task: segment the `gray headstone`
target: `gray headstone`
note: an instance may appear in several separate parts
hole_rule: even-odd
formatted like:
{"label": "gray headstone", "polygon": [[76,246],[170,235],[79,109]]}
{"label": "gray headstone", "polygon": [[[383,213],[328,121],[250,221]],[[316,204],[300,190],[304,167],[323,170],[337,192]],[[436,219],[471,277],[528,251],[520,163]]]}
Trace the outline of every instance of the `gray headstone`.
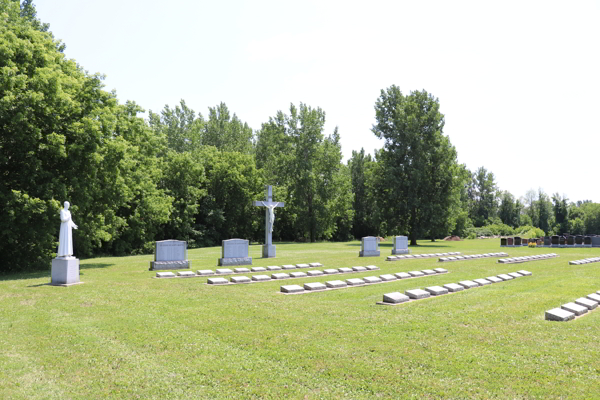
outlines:
{"label": "gray headstone", "polygon": [[515,279],[511,276],[506,274],[500,274],[498,275],[497,276],[497,277],[505,281]]}
{"label": "gray headstone", "polygon": [[157,272],[156,275],[157,278],[173,278],[177,276],[172,272]]}
{"label": "gray headstone", "polygon": [[346,282],[348,285],[349,286],[355,286],[364,285],[365,283],[365,281],[359,278],[350,278],[352,279],[347,279]]}
{"label": "gray headstone", "polygon": [[518,270],[520,271],[516,271],[520,274],[524,276],[531,276],[532,274],[531,272],[524,270]]}
{"label": "gray headstone", "polygon": [[245,276],[234,276],[230,278],[230,280],[231,282],[236,284],[243,283],[251,283],[252,281],[249,277]]}
{"label": "gray headstone", "polygon": [[503,280],[495,276],[489,276],[491,277],[486,277],[485,279],[493,283],[498,283],[503,281]]}
{"label": "gray headstone", "polygon": [[252,275],[252,280],[258,282],[267,281],[271,280],[271,277],[267,275],[254,275],[253,277]]}
{"label": "gray headstone", "polygon": [[367,276],[369,277],[364,277],[363,279],[367,284],[371,284],[378,283],[382,282],[382,279],[376,276]]}
{"label": "gray headstone", "polygon": [[276,274],[272,274],[271,277],[273,279],[286,279],[290,278],[290,275],[285,273],[274,273]]}
{"label": "gray headstone", "polygon": [[304,289],[308,291],[313,291],[324,290],[328,287],[325,284],[317,282],[312,282],[314,283],[305,283],[304,285]]}
{"label": "gray headstone", "polygon": [[421,289],[412,289],[414,290],[409,290],[405,291],[405,293],[409,298],[414,299],[420,299],[430,297],[431,295],[430,293]]}
{"label": "gray headstone", "polygon": [[304,288],[298,285],[286,285],[280,287],[280,291],[284,293],[296,293],[303,292],[304,290]]}
{"label": "gray headstone", "polygon": [[399,273],[395,273],[394,275],[399,279],[403,279],[410,278],[411,276],[411,275],[405,272],[401,272]]}
{"label": "gray headstone", "polygon": [[322,267],[322,264],[320,263],[309,263],[309,267],[314,268],[318,268]]}
{"label": "gray headstone", "polygon": [[573,313],[577,316],[581,315],[588,312],[588,308],[584,306],[579,305],[572,302],[571,302],[564,304],[560,307],[565,310]]}
{"label": "gray headstone", "polygon": [[234,273],[233,270],[226,268],[222,268],[220,269],[216,269],[216,274],[224,275],[227,274],[232,274]]}
{"label": "gray headstone", "polygon": [[304,263],[300,263],[302,264],[296,264],[296,268],[309,268],[310,266],[311,265]]}
{"label": "gray headstone", "polygon": [[408,274],[414,277],[418,277],[426,275],[423,272],[419,271],[409,271]]}
{"label": "gray headstone", "polygon": [[368,270],[365,267],[361,266],[356,266],[351,268],[353,269],[352,270],[356,272],[363,272]]}
{"label": "gray headstone", "polygon": [[270,271],[274,271],[283,269],[279,266],[267,266],[267,270]]}
{"label": "gray headstone", "polygon": [[266,268],[262,267],[252,267],[251,270],[253,272],[262,272],[266,271]]}
{"label": "gray headstone", "polygon": [[350,268],[346,267],[342,267],[337,270],[341,273],[349,273],[354,271]]}
{"label": "gray headstone", "polygon": [[215,285],[228,284],[229,282],[227,279],[218,277],[220,278],[208,278],[207,281],[208,284]]}
{"label": "gray headstone", "polygon": [[392,253],[393,255],[398,254],[406,254],[410,252],[408,248],[408,238],[405,236],[395,236],[393,240],[393,244]]}
{"label": "gray headstone", "polygon": [[600,302],[600,294],[594,293],[590,294],[585,297],[594,301]]}
{"label": "gray headstone", "polygon": [[298,271],[296,272],[292,272],[290,273],[290,277],[295,278],[299,278],[308,276],[306,272]]}
{"label": "gray headstone", "polygon": [[488,285],[492,283],[491,281],[481,278],[477,279],[474,279],[473,281],[481,286]]}
{"label": "gray headstone", "polygon": [[204,276],[210,275],[214,275],[215,273],[214,271],[209,269],[204,269],[206,270],[199,270],[197,271],[197,275]]}
{"label": "gray headstone", "polygon": [[246,273],[251,271],[247,268],[234,268],[234,272],[237,273]]}
{"label": "gray headstone", "polygon": [[379,270],[379,267],[373,265],[369,265],[365,267],[367,270],[371,271],[375,270]]}
{"label": "gray headstone", "polygon": [[456,292],[464,290],[464,287],[455,283],[449,283],[451,284],[446,284],[442,286],[447,289],[448,289],[449,292]]}
{"label": "gray headstone", "polygon": [[450,291],[449,290],[440,286],[431,286],[425,288],[425,291],[429,292],[430,294],[434,296],[446,294]]}
{"label": "gray headstone", "polygon": [[583,297],[575,300],[575,303],[582,306],[586,307],[590,310],[591,310],[595,309],[598,305],[599,303],[590,299],[584,298]]}
{"label": "gray headstone", "polygon": [[284,265],[282,266],[283,270],[296,269],[296,266],[294,265]]}
{"label": "gray headstone", "polygon": [[222,258],[218,258],[218,266],[244,265],[252,265],[252,258],[248,257],[248,253],[249,241],[244,239],[230,239],[228,240],[222,240]]}
{"label": "gray headstone", "polygon": [[550,310],[546,311],[545,315],[545,319],[547,320],[556,321],[567,321],[571,320],[575,318],[575,314],[560,308],[555,308]]}
{"label": "gray headstone", "polygon": [[307,274],[309,276],[320,276],[325,274],[322,271],[318,270],[310,270],[312,271],[308,271]]}
{"label": "gray headstone", "polygon": [[514,278],[518,278],[524,276],[516,272],[510,272],[512,273],[508,273],[508,275],[513,277]]}
{"label": "gray headstone", "polygon": [[326,269],[322,271],[324,272],[324,273],[329,275],[332,274],[336,274],[340,272],[336,269]]}
{"label": "gray headstone", "polygon": [[380,256],[380,252],[378,249],[378,238],[372,236],[362,237],[361,245],[361,249],[359,253],[359,257],[363,257]]}
{"label": "gray headstone", "polygon": [[388,293],[383,295],[383,302],[386,303],[396,304],[405,302],[411,299],[407,296],[401,293],[397,292],[391,292],[393,293]]}
{"label": "gray headstone", "polygon": [[391,281],[399,279],[395,276],[391,274],[382,274],[384,275],[380,275],[381,280],[385,282],[390,281]]}
{"label": "gray headstone", "polygon": [[426,269],[421,271],[422,272],[426,275],[435,275],[436,273],[437,272],[431,269]]}
{"label": "gray headstone", "polygon": [[180,271],[176,273],[178,274],[177,275],[181,277],[195,277],[196,275],[191,271]]}
{"label": "gray headstone", "polygon": [[479,284],[470,280],[466,280],[458,282],[458,284],[468,289],[476,287],[480,286],[479,285]]}
{"label": "gray headstone", "polygon": [[334,280],[332,281],[328,281],[325,283],[328,288],[340,288],[347,287],[347,283],[343,281],[339,280]]}
{"label": "gray headstone", "polygon": [[187,242],[176,240],[164,240],[155,242],[155,259],[150,264],[150,270],[184,269],[190,269],[190,263],[187,259]]}
{"label": "gray headstone", "polygon": [[447,272],[449,271],[443,268],[434,268],[434,271],[439,274],[445,273],[449,273]]}

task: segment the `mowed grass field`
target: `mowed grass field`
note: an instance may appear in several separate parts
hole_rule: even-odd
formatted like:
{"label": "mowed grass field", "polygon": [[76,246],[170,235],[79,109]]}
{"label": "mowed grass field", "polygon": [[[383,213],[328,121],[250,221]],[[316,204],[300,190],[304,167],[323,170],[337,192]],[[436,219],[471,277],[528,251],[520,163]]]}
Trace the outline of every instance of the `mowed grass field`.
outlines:
{"label": "mowed grass field", "polygon": [[[50,272],[0,278],[0,399],[218,399],[259,398],[282,399],[394,399],[398,398],[431,399],[596,399],[600,398],[600,308],[570,322],[545,322],[544,311],[600,290],[600,263],[569,267],[567,261],[600,255],[600,249],[499,248],[499,239],[455,242],[420,241],[411,254],[455,251],[470,254],[505,251],[511,256],[558,253],[557,259],[509,265],[497,264],[497,258],[441,263],[436,258],[385,262],[391,251],[391,240],[380,243],[381,257],[358,258],[360,243],[277,244],[277,259],[261,259],[260,246],[250,246],[254,266],[320,262],[326,268],[378,265],[379,271],[217,287],[206,285],[206,278],[152,279],[156,272],[148,271],[151,255],[81,260],[81,284],[67,288],[49,286]],[[391,307],[376,305],[384,293],[440,285],[521,270],[534,272],[531,276]],[[299,295],[280,295],[279,286],[432,268],[442,266],[450,273],[353,288]],[[193,269],[215,269],[220,247],[189,250]]]}

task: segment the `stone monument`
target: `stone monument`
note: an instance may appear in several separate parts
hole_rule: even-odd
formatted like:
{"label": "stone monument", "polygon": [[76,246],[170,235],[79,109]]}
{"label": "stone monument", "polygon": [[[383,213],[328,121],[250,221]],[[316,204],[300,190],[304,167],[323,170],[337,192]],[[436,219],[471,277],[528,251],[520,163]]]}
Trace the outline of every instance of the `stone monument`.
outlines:
{"label": "stone monument", "polygon": [[359,257],[367,257],[380,256],[380,252],[378,249],[378,237],[367,236],[362,238],[361,249],[359,253]]}
{"label": "stone monument", "polygon": [[191,268],[191,264],[187,259],[187,242],[178,240],[164,240],[155,242],[155,260],[150,262],[150,270],[160,270],[183,269],[187,269]]}
{"label": "stone monument", "polygon": [[218,258],[218,266],[244,265],[252,265],[252,258],[248,256],[249,241],[242,239],[230,239],[222,241],[222,258]]}
{"label": "stone monument", "polygon": [[408,248],[408,238],[405,236],[395,236],[393,240],[393,244],[392,255],[401,254],[408,254],[411,252]]}
{"label": "stone monument", "polygon": [[284,207],[284,202],[272,202],[272,186],[268,185],[266,188],[266,201],[254,201],[252,205],[266,207],[265,214],[265,244],[263,245],[262,258],[274,258],[276,255],[276,249],[272,242],[272,234],[275,217],[274,209],[277,207]]}
{"label": "stone monument", "polygon": [[68,211],[70,204],[68,201],[64,201],[64,207],[60,212],[60,218],[61,222],[59,236],[59,244],[56,258],[52,260],[51,277],[51,284],[59,286],[67,286],[80,283],[79,276],[79,260],[73,256],[73,250],[72,229],[76,229],[79,227],[72,221],[70,211]]}

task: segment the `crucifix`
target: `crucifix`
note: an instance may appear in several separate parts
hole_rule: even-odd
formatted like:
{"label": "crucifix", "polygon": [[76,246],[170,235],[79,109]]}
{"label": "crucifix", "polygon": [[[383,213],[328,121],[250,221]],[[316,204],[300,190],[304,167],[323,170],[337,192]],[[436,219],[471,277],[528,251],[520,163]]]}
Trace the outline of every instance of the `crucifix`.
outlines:
{"label": "crucifix", "polygon": [[258,206],[265,207],[265,243],[263,246],[263,258],[274,258],[276,253],[275,247],[272,243],[272,234],[275,216],[274,209],[277,207],[284,207],[284,202],[272,202],[272,186],[268,185],[266,188],[266,201],[253,201],[253,206]]}

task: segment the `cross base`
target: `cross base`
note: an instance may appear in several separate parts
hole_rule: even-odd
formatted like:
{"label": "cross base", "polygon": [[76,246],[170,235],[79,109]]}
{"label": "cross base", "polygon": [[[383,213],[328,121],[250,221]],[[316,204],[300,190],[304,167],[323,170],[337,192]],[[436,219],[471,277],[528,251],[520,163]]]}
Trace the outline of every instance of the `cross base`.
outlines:
{"label": "cross base", "polygon": [[262,254],[263,258],[275,258],[276,256],[276,247],[277,246],[273,245],[266,244],[262,246]]}

